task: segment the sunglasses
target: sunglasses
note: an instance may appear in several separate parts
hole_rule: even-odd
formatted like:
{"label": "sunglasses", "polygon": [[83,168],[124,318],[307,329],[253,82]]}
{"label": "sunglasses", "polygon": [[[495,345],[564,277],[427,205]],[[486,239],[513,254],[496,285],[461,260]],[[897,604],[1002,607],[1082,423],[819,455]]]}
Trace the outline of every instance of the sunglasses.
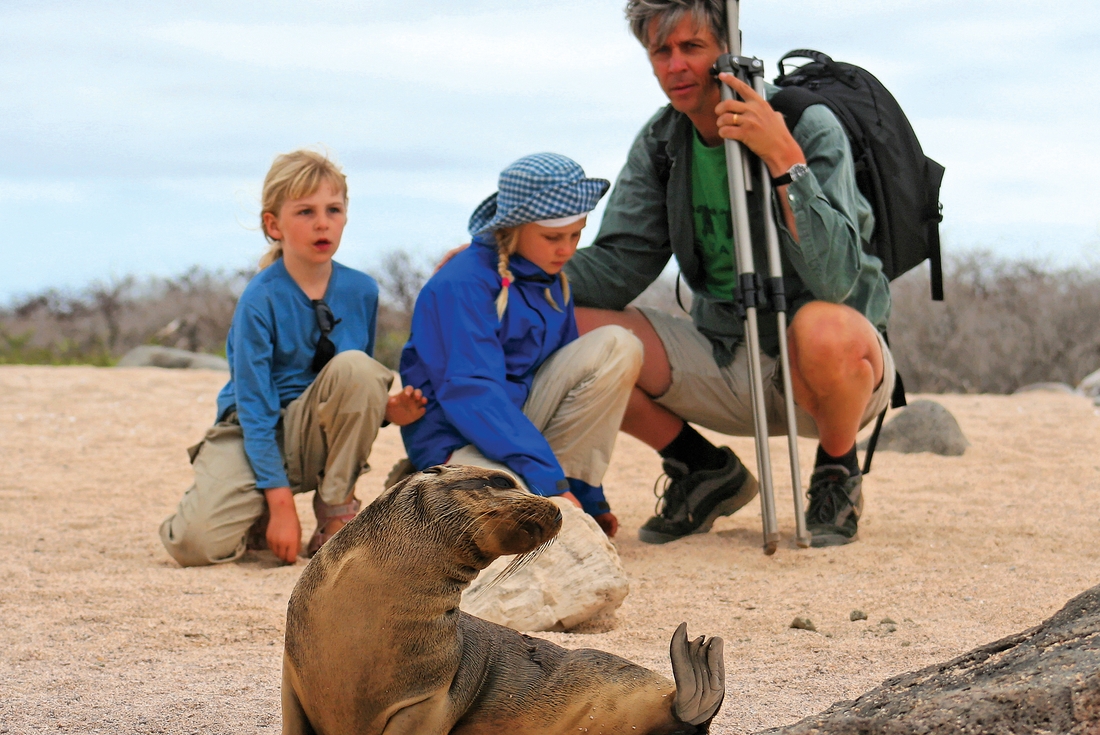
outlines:
{"label": "sunglasses", "polygon": [[328,336],[334,328],[341,320],[335,318],[330,308],[322,298],[312,302],[317,325],[321,333],[311,365],[312,370],[319,373],[336,354],[336,347]]}

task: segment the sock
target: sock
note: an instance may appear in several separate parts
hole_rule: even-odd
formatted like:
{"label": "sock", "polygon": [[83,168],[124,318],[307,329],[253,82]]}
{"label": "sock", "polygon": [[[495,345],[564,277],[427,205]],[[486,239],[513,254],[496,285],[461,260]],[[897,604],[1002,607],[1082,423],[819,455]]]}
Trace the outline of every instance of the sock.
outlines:
{"label": "sock", "polygon": [[688,466],[690,472],[702,470],[717,470],[723,468],[726,464],[726,455],[701,435],[689,423],[685,422],[678,436],[664,448],[658,451],[660,456],[667,459],[674,459]]}
{"label": "sock", "polygon": [[841,456],[835,457],[825,452],[819,444],[815,461],[815,468],[824,465],[840,465],[848,469],[852,476],[859,475],[860,471],[856,450],[856,446],[854,443],[852,447],[848,452]]}

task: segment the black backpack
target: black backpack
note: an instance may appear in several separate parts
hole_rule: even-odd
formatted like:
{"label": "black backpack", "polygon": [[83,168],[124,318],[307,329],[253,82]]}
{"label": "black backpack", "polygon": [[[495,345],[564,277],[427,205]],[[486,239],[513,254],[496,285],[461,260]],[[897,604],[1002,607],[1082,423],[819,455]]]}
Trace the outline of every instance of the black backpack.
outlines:
{"label": "black backpack", "polygon": [[[814,50],[799,49],[789,52],[778,61],[779,74],[774,83],[782,89],[769,100],[773,108],[784,114],[789,129],[793,130],[805,109],[814,104],[826,104],[844,125],[851,146],[858,188],[873,208],[875,225],[868,252],[882,260],[884,274],[891,281],[926,260],[930,260],[932,300],[943,301],[942,273],[938,224],[942,219],[939,190],[944,171],[942,166],[924,155],[910,123],[892,95],[872,74],[857,66],[832,60],[829,56]],[[805,58],[811,61],[786,73],[783,62],[793,58]]]}

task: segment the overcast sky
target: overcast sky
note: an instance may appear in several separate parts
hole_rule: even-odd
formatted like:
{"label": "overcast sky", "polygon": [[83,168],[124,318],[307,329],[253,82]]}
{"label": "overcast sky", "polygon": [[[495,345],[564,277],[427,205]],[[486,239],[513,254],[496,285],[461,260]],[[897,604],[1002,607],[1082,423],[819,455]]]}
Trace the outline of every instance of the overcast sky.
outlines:
{"label": "overcast sky", "polygon": [[[590,175],[615,179],[632,139],[646,119],[665,101],[622,17],[623,0],[424,0],[113,2],[2,0],[0,9],[0,236],[5,257],[0,273],[0,302],[47,287],[81,287],[96,279],[148,274],[175,275],[194,265],[233,269],[250,266],[266,247],[256,227],[260,183],[275,153],[322,144],[343,164],[350,178],[349,222],[338,260],[369,270],[393,248],[431,255],[462,241],[471,208],[494,190],[499,169],[528,152],[555,151],[576,158]],[[1100,3],[1079,1],[743,0],[741,14],[745,53],[764,58],[773,77],[777,58],[792,47],[816,48],[874,71],[907,111],[926,153],[947,167],[943,188],[945,250],[951,253],[982,246],[1006,255],[1040,257],[1061,265],[1096,261],[1100,242],[1100,81]]]}

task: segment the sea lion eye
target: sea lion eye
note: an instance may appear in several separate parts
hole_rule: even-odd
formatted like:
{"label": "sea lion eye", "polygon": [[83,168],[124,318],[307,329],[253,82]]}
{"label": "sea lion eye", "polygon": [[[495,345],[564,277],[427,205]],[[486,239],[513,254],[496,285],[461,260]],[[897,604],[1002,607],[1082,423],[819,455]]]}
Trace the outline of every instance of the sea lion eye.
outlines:
{"label": "sea lion eye", "polygon": [[443,468],[437,465],[422,470],[422,474],[437,475],[442,474]]}
{"label": "sea lion eye", "polygon": [[517,487],[515,481],[509,476],[502,474],[498,474],[491,477],[488,481],[488,486],[501,489],[515,488]]}

